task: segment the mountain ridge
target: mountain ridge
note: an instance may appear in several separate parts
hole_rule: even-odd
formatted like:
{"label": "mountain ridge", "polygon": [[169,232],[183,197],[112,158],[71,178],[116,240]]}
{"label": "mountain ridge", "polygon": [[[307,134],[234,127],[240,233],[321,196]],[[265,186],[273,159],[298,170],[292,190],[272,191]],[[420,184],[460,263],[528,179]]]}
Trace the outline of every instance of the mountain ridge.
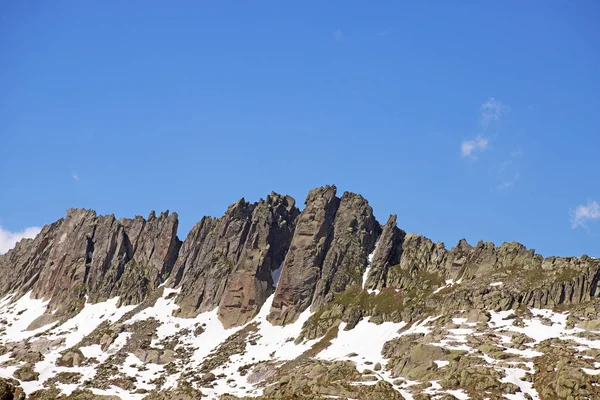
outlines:
{"label": "mountain ridge", "polygon": [[[301,212],[292,197],[273,193],[251,204],[242,198],[229,206],[222,217],[203,217],[182,241],[177,237],[178,213],[150,213],[148,217],[117,218],[84,209],[69,209],[65,217],[44,227],[36,238],[23,240],[0,258],[0,308],[7,317],[5,332],[15,332],[1,340],[0,353],[22,367],[10,373],[29,389],[57,386],[48,382],[49,373],[60,370],[66,374],[82,360],[101,359],[91,378],[93,393],[115,386],[99,369],[122,364],[130,358],[149,366],[169,366],[180,382],[171,388],[186,387],[228,395],[227,389],[244,396],[253,393],[250,389],[241,391],[202,374],[213,374],[263,343],[265,353],[270,346],[286,350],[272,359],[262,352],[254,355],[262,360],[255,365],[248,360],[238,367],[252,372],[244,385],[263,385],[303,366],[323,365],[319,358],[339,346],[346,332],[383,329],[379,353],[366,355],[381,364],[376,386],[360,389],[358,398],[410,398],[409,386],[396,382],[398,376],[425,378],[449,370],[429,365],[425,370],[419,369],[428,357],[448,358],[454,347],[436,344],[430,333],[450,328],[451,320],[466,318],[461,332],[471,331],[474,324],[493,333],[501,325],[494,316],[512,312],[528,324],[537,324],[537,314],[527,314],[526,310],[571,310],[574,325],[595,329],[592,307],[600,305],[600,261],[590,257],[544,257],[516,242],[506,242],[499,246],[481,240],[473,246],[463,239],[450,249],[421,235],[404,231],[397,226],[397,215],[391,215],[383,225],[376,219],[366,198],[346,191],[339,198],[334,184],[310,190]],[[415,326],[420,333],[415,337],[427,354],[407,359],[405,338],[413,337]],[[351,369],[370,366],[336,353],[345,362],[336,366],[360,381],[364,374]],[[104,310],[90,326],[101,324],[89,332],[76,321],[97,309]],[[74,323],[76,338],[54,343],[63,334],[52,331]],[[30,319],[15,312],[22,304],[38,304]],[[199,353],[197,338],[207,337],[215,345]],[[335,389],[346,393],[352,385],[346,376]],[[287,386],[279,393],[283,396],[299,394]],[[37,384],[25,384],[23,368]],[[592,394],[597,388],[592,381],[585,390]],[[197,371],[190,354],[198,354]],[[460,368],[461,355],[450,366]],[[509,388],[500,384],[492,394]],[[33,331],[48,337],[36,340]],[[165,388],[158,380],[153,390]],[[80,378],[76,387],[87,389]],[[522,393],[534,393],[518,385]],[[321,371],[320,377],[334,378]],[[137,398],[131,392],[123,398]],[[471,386],[461,388],[471,394]]]}

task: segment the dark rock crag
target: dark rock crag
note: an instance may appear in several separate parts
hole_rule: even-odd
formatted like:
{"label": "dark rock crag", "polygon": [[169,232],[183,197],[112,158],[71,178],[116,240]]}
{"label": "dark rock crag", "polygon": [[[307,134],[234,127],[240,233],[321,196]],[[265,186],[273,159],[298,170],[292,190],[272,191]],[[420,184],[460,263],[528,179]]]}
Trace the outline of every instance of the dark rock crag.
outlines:
{"label": "dark rock crag", "polygon": [[367,267],[367,256],[373,249],[381,229],[373,214],[372,208],[362,196],[347,192],[341,198],[336,197],[336,186],[326,186],[310,191],[305,202],[306,206],[298,218],[290,249],[285,259],[281,279],[276,291],[269,317],[272,323],[281,325],[295,321],[302,312],[311,306],[315,310],[330,302],[336,294],[343,292],[347,287],[362,284],[362,275]]}
{"label": "dark rock crag", "polygon": [[173,272],[172,286],[181,288],[176,302],[182,307],[178,310],[180,316],[189,317],[219,307],[219,317],[226,327],[244,324],[257,314],[264,301],[274,290],[273,275],[282,263],[290,243],[299,210],[295,206],[294,199],[273,193],[264,200],[251,204],[242,199],[229,207],[224,216],[218,219],[205,217],[194,227],[183,244]]}
{"label": "dark rock crag", "polygon": [[284,262],[283,268],[270,313],[269,318],[272,323],[283,325],[287,322],[294,321],[302,311],[310,306],[326,252],[332,238],[333,223],[339,204],[339,200],[336,196],[336,189],[333,185],[311,190],[308,195],[305,203],[305,207],[298,219],[290,248]]}
{"label": "dark rock crag", "polygon": [[121,304],[135,304],[140,302],[169,276],[178,254],[180,242],[176,235],[178,224],[177,214],[162,213],[157,218],[153,211],[147,219],[141,218],[115,220],[114,215],[98,216],[93,210],[69,209],[65,218],[44,227],[35,239],[22,240],[14,248],[0,258],[0,273],[5,278],[0,281],[0,296],[15,293],[17,298],[31,291],[32,297],[50,300],[49,310],[59,311],[56,316],[65,315],[76,311],[82,306],[86,296],[89,301],[96,303],[119,295]]}
{"label": "dark rock crag", "polygon": [[[406,233],[397,227],[397,218],[393,214],[382,227],[374,217],[372,208],[362,196],[347,192],[337,198],[335,185],[310,190],[301,213],[291,197],[274,193],[254,204],[242,199],[230,206],[221,218],[204,217],[191,231],[183,243],[177,237],[177,213],[150,214],[148,218],[116,219],[113,215],[99,216],[92,210],[71,209],[63,219],[44,227],[36,238],[24,240],[0,258],[0,296],[14,294],[15,299],[29,292],[34,297],[50,300],[49,314],[58,319],[78,311],[86,300],[93,303],[119,296],[121,304],[139,304],[163,283],[178,290],[178,316],[189,317],[217,308],[220,320],[227,327],[243,325],[257,314],[269,296],[274,295],[268,318],[274,325],[293,323],[304,310],[321,311],[335,303],[335,310],[326,310],[331,323],[350,318],[355,324],[361,317],[381,314],[381,310],[392,310],[393,316],[376,315],[381,321],[387,318],[411,320],[431,308],[451,309],[472,307],[505,310],[522,304],[534,307],[549,307],[562,304],[578,304],[600,296],[600,261],[589,257],[543,257],[517,243],[506,243],[500,246],[482,241],[473,246],[462,240],[452,250],[415,233]],[[360,307],[345,303],[349,291],[362,294]],[[503,281],[502,286],[489,287],[491,281]]]}

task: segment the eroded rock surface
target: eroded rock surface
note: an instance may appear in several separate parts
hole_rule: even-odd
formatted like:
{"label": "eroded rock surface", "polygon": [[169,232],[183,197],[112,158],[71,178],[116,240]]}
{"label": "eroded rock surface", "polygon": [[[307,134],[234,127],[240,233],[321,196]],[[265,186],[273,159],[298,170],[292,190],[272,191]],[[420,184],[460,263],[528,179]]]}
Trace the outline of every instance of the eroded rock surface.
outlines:
{"label": "eroded rock surface", "polygon": [[80,310],[87,295],[88,301],[97,302],[119,295],[122,304],[133,304],[141,302],[145,297],[168,277],[177,257],[180,245],[177,235],[178,218],[176,213],[169,215],[168,211],[156,217],[153,211],[147,220],[141,217],[117,220],[113,215],[97,216],[94,211],[81,209],[69,209],[65,218],[45,227],[35,239],[21,241],[16,247],[0,258],[0,273],[4,278],[0,284],[0,297],[10,293],[17,298],[31,291],[31,297],[48,299],[55,317]]}

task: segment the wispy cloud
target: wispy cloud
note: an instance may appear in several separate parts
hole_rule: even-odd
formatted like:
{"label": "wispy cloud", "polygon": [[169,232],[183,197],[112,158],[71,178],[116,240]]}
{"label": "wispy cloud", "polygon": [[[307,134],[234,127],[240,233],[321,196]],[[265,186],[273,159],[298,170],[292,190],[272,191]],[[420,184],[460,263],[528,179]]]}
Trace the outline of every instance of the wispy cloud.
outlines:
{"label": "wispy cloud", "polygon": [[478,136],[473,140],[466,140],[461,143],[461,157],[474,157],[476,158],[474,153],[478,152],[482,152],[486,150],[488,146],[489,142],[489,138],[480,136]]}
{"label": "wispy cloud", "polygon": [[491,122],[496,121],[500,121],[504,115],[510,111],[510,107],[497,100],[493,97],[489,97],[480,107],[480,121],[483,127],[487,128]]}
{"label": "wispy cloud", "polygon": [[333,39],[336,41],[340,42],[344,40],[344,35],[340,29],[337,29],[333,34]]}
{"label": "wispy cloud", "polygon": [[3,254],[14,247],[17,242],[24,238],[32,238],[36,236],[42,229],[38,227],[31,227],[27,228],[20,232],[12,232],[5,230],[0,224],[0,254]]}
{"label": "wispy cloud", "polygon": [[497,189],[502,190],[507,189],[513,186],[517,181],[520,177],[519,166],[519,160],[524,154],[523,150],[520,147],[510,152],[510,157],[507,159],[501,162],[495,170],[498,176],[499,184],[497,185]]}
{"label": "wispy cloud", "polygon": [[386,36],[390,36],[392,32],[388,29],[384,30],[377,32],[377,36],[381,36],[385,37]]}
{"label": "wispy cloud", "polygon": [[510,153],[511,157],[515,158],[522,157],[524,154],[524,152],[520,147],[515,149]]}
{"label": "wispy cloud", "polygon": [[80,177],[78,173],[73,171],[71,175],[74,180],[79,181],[80,181],[81,178]]}
{"label": "wispy cloud", "polygon": [[498,186],[497,185],[498,190],[503,190],[507,189],[511,187],[516,183],[520,176],[521,175],[517,172],[511,179],[502,181]]}
{"label": "wispy cloud", "polygon": [[[480,107],[480,123],[482,127],[482,131],[485,132],[492,121],[500,121],[503,115],[507,113],[510,108],[493,97],[489,97]],[[462,157],[478,158],[473,154],[476,152],[482,152],[486,150],[489,144],[490,139],[489,136],[479,135],[473,140],[464,140],[461,144],[461,153]]]}
{"label": "wispy cloud", "polygon": [[587,228],[586,224],[591,221],[600,219],[600,204],[596,201],[589,200],[586,205],[578,205],[575,210],[571,210],[571,221],[573,229],[580,227]]}

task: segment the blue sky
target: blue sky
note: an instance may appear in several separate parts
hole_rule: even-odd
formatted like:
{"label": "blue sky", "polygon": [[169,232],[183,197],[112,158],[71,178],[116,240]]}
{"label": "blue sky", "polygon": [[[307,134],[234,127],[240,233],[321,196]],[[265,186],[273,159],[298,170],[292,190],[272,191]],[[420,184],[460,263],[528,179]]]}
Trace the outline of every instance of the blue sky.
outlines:
{"label": "blue sky", "polygon": [[179,213],[181,239],[203,215],[220,216],[228,205],[242,196],[253,202],[273,191],[291,195],[302,205],[309,188],[335,183],[340,191],[359,192],[368,199],[381,223],[397,212],[399,227],[454,246],[463,236],[473,245],[480,239],[496,242],[519,241],[545,255],[600,255],[599,165],[600,135],[600,4],[583,1],[425,2],[177,2],[177,8],[153,1],[3,2],[0,6],[0,136],[0,252],[26,228],[45,225],[63,216],[68,207],[84,207],[125,217],[168,209]]}

